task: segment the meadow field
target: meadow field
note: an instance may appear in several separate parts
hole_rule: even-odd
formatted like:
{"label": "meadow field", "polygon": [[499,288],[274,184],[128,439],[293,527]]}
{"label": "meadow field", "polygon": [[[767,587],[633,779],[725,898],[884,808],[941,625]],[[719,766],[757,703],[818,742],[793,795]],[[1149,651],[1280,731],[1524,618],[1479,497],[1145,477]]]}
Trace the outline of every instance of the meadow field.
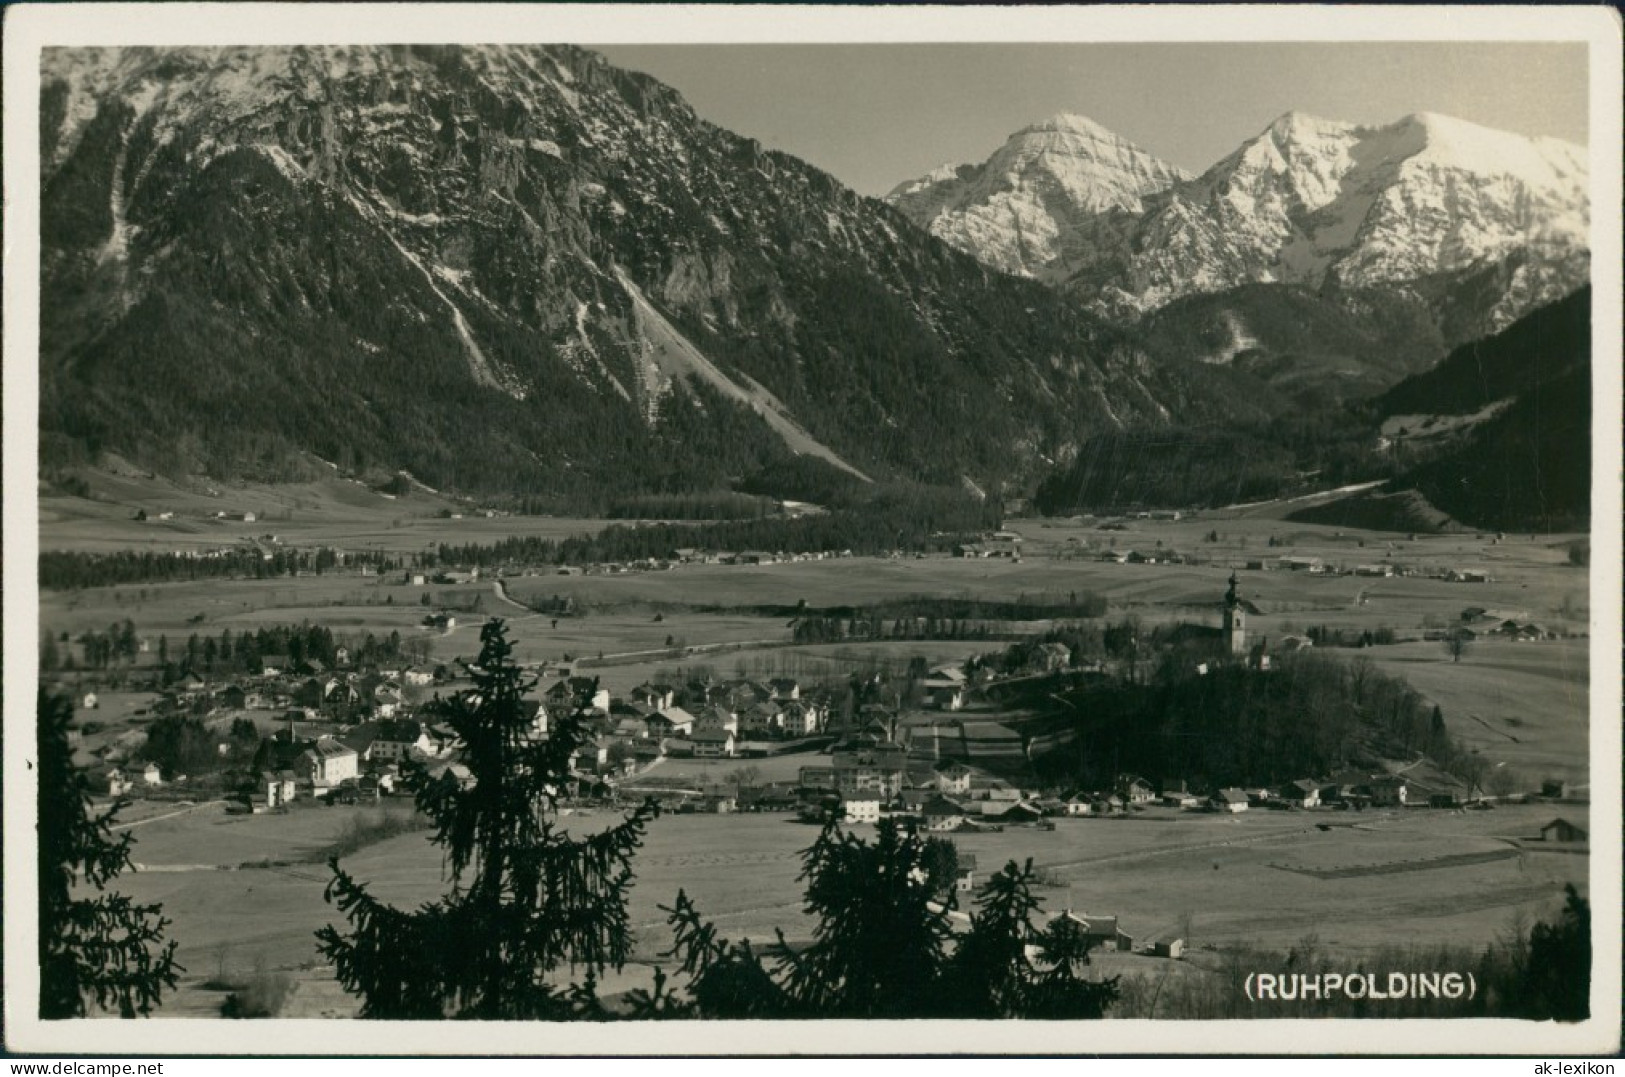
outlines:
{"label": "meadow field", "polygon": [[[1481,945],[1514,923],[1547,916],[1558,906],[1565,881],[1585,892],[1589,858],[1532,840],[1556,814],[1587,826],[1584,804],[1502,806],[1494,811],[1253,812],[1221,817],[1155,808],[1129,818],[1059,819],[1053,832],[1014,827],[998,833],[953,836],[962,852],[976,855],[980,878],[1011,860],[1034,859],[1045,909],[1118,915],[1137,947],[1180,936],[1199,950],[1249,944],[1283,952],[1308,937],[1349,960],[1399,943]],[[347,1015],[355,1005],[336,988],[315,949],[314,930],[338,918],[321,896],[329,873],[321,863],[238,868],[248,858],[298,859],[337,837],[352,815],[376,813],[380,808],[308,808],[284,816],[228,817],[208,809],[139,828],[135,856],[148,870],[122,877],[119,889],[140,901],[161,901],[188,971],[182,993],[162,1016],[202,1015],[221,998],[201,985],[221,969],[240,973],[257,965],[291,972],[302,982],[293,1015]],[[794,940],[811,930],[801,906],[800,856],[817,832],[785,815],[664,816],[654,821],[638,856],[630,911],[639,936],[635,965],[603,985],[611,993],[645,981],[671,940],[663,906],[684,890],[727,937],[765,945],[778,927]],[[347,857],[343,864],[380,897],[405,908],[443,894],[442,855],[421,833],[394,838]],[[1149,974],[1167,963],[1115,953],[1102,959],[1102,970]],[[590,829],[609,823],[614,813],[570,817],[570,825]]]}
{"label": "meadow field", "polygon": [[[303,482],[268,484],[196,479],[178,482],[126,464],[114,457],[101,467],[82,470],[91,497],[50,494],[39,497],[40,549],[92,552],[127,550],[167,552],[216,548],[273,533],[289,546],[328,546],[411,554],[440,543],[488,543],[515,535],[557,539],[599,532],[610,520],[567,517],[493,515],[419,485],[398,498],[336,474]],[[216,513],[255,514],[253,523],[216,518]]]}

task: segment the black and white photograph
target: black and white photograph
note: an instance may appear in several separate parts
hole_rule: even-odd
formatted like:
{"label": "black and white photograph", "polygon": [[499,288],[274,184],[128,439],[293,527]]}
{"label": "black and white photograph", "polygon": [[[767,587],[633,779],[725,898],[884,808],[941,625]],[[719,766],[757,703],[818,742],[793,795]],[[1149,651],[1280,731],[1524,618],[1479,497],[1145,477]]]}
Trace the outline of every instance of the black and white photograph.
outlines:
{"label": "black and white photograph", "polygon": [[1620,35],[1609,8],[1478,8],[1470,24],[1437,9],[818,8],[16,5],[6,13],[6,1049],[174,1054],[1302,1053],[1611,1053],[1620,1045]]}

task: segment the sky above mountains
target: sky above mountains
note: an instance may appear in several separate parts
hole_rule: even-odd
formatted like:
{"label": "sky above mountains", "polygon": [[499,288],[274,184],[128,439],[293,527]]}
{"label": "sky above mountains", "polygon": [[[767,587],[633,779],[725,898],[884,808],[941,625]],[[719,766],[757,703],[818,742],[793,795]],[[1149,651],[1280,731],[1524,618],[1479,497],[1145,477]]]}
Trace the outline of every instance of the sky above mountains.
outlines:
{"label": "sky above mountains", "polygon": [[1086,115],[1175,166],[1199,173],[1290,109],[1356,123],[1383,125],[1415,112],[1436,112],[1521,134],[1588,143],[1587,68],[1585,45],[1509,43],[1261,43],[1041,44],[593,45],[613,63],[657,77],[681,91],[703,118],[810,161],[864,194],[876,196],[941,164],[981,162],[1015,131],[1059,112]]}

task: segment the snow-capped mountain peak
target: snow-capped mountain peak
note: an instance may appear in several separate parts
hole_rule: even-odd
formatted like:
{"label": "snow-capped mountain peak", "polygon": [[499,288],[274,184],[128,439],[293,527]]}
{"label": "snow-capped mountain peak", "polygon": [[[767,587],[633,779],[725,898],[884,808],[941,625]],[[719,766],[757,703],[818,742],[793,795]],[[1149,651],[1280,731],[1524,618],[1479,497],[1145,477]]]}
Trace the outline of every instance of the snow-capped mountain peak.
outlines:
{"label": "snow-capped mountain peak", "polygon": [[1536,305],[1556,299],[1584,282],[1588,269],[1587,158],[1585,148],[1551,138],[1532,138],[1425,111],[1384,126],[1368,126],[1289,110],[1197,177],[1186,177],[1090,119],[1066,113],[1019,130],[985,164],[946,170],[894,190],[890,200],[936,234],[998,268],[1067,285],[1097,312],[1131,320],[1183,296],[1262,282],[1346,288],[1436,289],[1445,278],[1492,273],[1502,282],[1479,332],[1494,332]]}
{"label": "snow-capped mountain peak", "polygon": [[1064,278],[1074,264],[1073,239],[1092,219],[1115,212],[1140,213],[1144,198],[1189,178],[1182,171],[1161,161],[1096,121],[1074,113],[1061,113],[1017,131],[981,165],[945,166],[896,187],[887,197],[892,204],[942,238],[1009,272],[1046,279]]}

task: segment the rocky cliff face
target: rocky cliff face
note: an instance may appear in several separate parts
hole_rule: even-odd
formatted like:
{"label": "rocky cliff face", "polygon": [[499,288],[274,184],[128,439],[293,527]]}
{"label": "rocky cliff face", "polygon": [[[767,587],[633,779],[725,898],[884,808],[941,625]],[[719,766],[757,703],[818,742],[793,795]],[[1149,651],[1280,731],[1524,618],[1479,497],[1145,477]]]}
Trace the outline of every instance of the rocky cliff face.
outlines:
{"label": "rocky cliff face", "polygon": [[809,453],[866,476],[995,479],[1064,455],[1092,426],[1166,421],[1175,409],[1228,406],[1205,372],[1164,374],[1128,339],[1038,285],[993,274],[814,168],[702,122],[671,89],[573,47],[55,50],[45,54],[42,116],[44,265],[42,431],[48,458],[114,447],[170,466],[270,472],[296,448],[354,467],[404,467],[438,486],[579,489],[610,483],[686,486],[724,481],[778,456]]}

